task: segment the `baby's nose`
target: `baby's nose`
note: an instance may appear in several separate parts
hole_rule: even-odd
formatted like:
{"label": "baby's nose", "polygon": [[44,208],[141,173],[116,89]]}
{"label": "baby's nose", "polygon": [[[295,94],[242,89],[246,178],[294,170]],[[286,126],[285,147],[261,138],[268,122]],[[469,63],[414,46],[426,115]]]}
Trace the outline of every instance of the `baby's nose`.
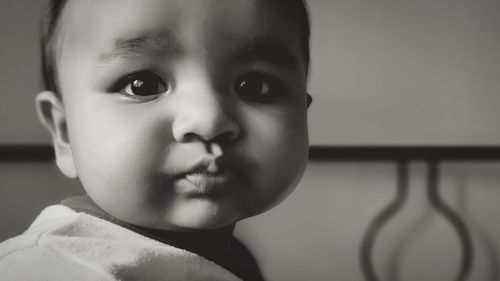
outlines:
{"label": "baby's nose", "polygon": [[208,87],[204,87],[203,89],[199,88],[195,91],[190,93],[185,93],[186,96],[181,99],[176,107],[176,116],[173,123],[172,128],[174,138],[179,142],[189,142],[197,140],[207,142],[230,142],[236,140],[239,136],[241,132],[240,125],[235,115],[235,111],[230,108],[234,105],[228,100],[224,100],[224,97]]}

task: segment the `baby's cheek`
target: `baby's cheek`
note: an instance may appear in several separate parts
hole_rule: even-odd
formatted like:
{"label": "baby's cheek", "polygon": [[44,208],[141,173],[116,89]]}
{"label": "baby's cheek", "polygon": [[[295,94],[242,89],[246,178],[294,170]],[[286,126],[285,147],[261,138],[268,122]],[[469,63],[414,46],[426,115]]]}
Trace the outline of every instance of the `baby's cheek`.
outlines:
{"label": "baby's cheek", "polygon": [[134,134],[125,130],[119,130],[115,129],[112,134],[96,138],[95,141],[87,143],[80,143],[78,163],[82,185],[91,198],[102,208],[111,214],[119,218],[127,221],[130,216],[130,212],[141,209],[142,203],[148,200],[151,192],[148,180],[154,171],[152,153],[148,150],[152,148],[147,145],[139,134]]}
{"label": "baby's cheek", "polygon": [[81,176],[87,177],[90,182],[95,178],[101,178],[108,186],[126,183],[133,184],[140,180],[144,179],[146,171],[150,169],[155,157],[158,153],[148,137],[148,126],[141,126],[137,120],[133,121],[125,118],[110,118],[109,114],[102,114],[99,119],[99,113],[92,117],[77,125],[72,143],[75,150],[77,165]]}
{"label": "baby's cheek", "polygon": [[260,133],[257,133],[252,144],[253,150],[249,155],[255,158],[255,162],[259,163],[258,168],[255,172],[256,185],[260,195],[259,201],[265,202],[265,210],[282,201],[294,188],[302,175],[307,161],[307,137],[306,128],[301,123],[290,122],[290,119],[268,120],[268,123],[260,128]]}

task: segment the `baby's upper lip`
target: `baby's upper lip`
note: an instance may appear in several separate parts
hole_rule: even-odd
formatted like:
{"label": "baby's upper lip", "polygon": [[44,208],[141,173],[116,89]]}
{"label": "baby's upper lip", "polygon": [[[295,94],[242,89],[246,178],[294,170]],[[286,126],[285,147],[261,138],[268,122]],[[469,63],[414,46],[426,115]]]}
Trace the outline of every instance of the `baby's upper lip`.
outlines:
{"label": "baby's upper lip", "polygon": [[176,182],[175,188],[178,193],[187,195],[200,196],[217,195],[224,194],[228,187],[231,186],[231,182],[236,179],[237,176],[232,167],[228,165],[227,160],[223,158],[211,157],[202,157],[197,161],[183,169],[179,170],[182,172],[175,174],[174,178]]}
{"label": "baby's upper lip", "polygon": [[197,174],[216,175],[224,173],[226,169],[225,161],[221,157],[217,158],[208,156],[205,156],[190,165],[187,165],[186,168],[180,170],[180,173],[177,174],[177,177],[183,177],[190,174]]}

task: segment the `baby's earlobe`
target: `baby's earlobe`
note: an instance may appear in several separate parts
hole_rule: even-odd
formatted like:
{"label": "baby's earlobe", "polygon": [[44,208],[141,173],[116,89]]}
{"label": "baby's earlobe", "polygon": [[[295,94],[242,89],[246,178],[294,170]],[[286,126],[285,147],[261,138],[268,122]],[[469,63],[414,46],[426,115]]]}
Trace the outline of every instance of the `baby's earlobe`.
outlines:
{"label": "baby's earlobe", "polygon": [[311,95],[308,93],[306,93],[307,103],[307,107],[308,109],[311,104],[313,100]]}

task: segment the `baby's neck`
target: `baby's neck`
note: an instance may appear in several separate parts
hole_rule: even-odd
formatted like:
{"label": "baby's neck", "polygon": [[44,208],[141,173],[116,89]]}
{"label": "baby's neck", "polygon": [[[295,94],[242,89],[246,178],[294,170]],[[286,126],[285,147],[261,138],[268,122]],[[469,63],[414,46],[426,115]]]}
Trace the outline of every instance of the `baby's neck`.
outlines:
{"label": "baby's neck", "polygon": [[229,250],[233,241],[233,232],[236,225],[233,224],[219,229],[211,230],[174,231],[162,230],[136,227],[141,230],[141,234],[149,237],[169,245],[196,253],[213,261],[216,261],[223,257],[227,256]]}

